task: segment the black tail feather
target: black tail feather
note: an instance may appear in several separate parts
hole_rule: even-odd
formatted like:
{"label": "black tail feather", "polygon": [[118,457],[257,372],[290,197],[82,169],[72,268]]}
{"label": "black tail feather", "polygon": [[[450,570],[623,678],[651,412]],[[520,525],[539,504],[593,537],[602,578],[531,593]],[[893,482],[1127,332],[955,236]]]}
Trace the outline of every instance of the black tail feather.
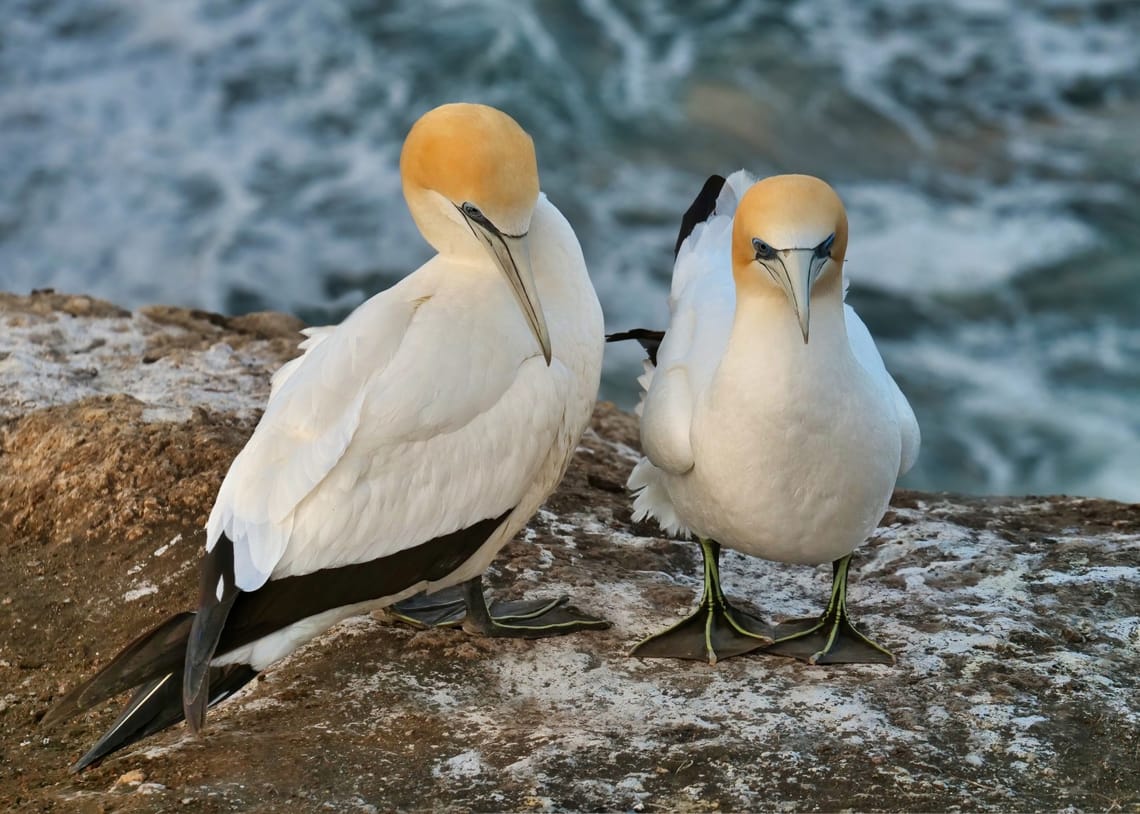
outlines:
{"label": "black tail feather", "polygon": [[48,725],[64,720],[93,707],[114,696],[181,668],[185,655],[186,642],[195,614],[184,611],[169,618],[157,627],[135,639],[103,669],[63,697],[45,716],[42,723]]}
{"label": "black tail feather", "polygon": [[726,181],[724,177],[717,175],[712,175],[706,181],[699,193],[683,216],[680,228],[674,249],[674,256],[676,257],[684,241],[692,232],[696,225],[705,221],[715,210],[717,199]]}
{"label": "black tail feather", "polygon": [[606,335],[606,342],[613,342],[635,340],[645,349],[652,364],[657,365],[657,352],[666,332],[640,328]]}
{"label": "black tail feather", "polygon": [[[111,727],[69,770],[75,774],[113,752],[181,721],[184,717],[182,699],[182,670],[175,670],[150,681],[138,689]],[[213,705],[230,696],[256,676],[258,672],[246,664],[233,664],[209,669],[209,705]]]}
{"label": "black tail feather", "polygon": [[191,627],[186,649],[183,677],[181,683],[183,695],[182,703],[188,726],[195,733],[204,726],[206,710],[210,703],[210,663],[221,636],[231,609],[241,592],[235,585],[233,542],[223,533],[213,548],[206,555],[202,563],[198,611]]}

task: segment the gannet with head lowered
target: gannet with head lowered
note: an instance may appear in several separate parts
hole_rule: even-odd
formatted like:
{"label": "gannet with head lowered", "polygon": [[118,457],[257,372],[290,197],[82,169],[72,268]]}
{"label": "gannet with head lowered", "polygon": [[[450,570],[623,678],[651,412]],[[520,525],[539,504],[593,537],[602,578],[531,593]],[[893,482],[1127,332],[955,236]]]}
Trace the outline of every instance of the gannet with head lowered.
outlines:
{"label": "gannet with head lowered", "polygon": [[392,287],[371,298],[335,327],[311,330],[302,355],[277,372],[272,393],[258,427],[227,473],[210,515],[197,612],[177,615],[131,644],[102,671],[62,699],[48,717],[49,722],[75,714],[127,689],[138,689],[113,727],[72,768],[79,770],[116,749],[185,718],[194,731],[203,725],[207,707],[234,692],[255,675],[341,619],[427,591],[463,584],[468,629],[486,634],[534,637],[606,626],[559,601],[486,607],[479,577],[501,547],[520,530],[560,481],[594,407],[603,350],[602,315],[575,235],[564,218],[540,191],[533,141],[511,117],[488,106],[455,103],[428,112],[413,126],[399,162],[406,200],[417,226],[438,254]]}

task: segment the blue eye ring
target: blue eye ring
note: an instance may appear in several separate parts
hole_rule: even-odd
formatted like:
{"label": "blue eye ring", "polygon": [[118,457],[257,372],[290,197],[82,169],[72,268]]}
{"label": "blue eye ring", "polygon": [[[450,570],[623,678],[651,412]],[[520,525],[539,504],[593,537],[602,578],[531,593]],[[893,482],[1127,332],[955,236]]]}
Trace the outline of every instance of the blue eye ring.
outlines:
{"label": "blue eye ring", "polygon": [[498,231],[493,224],[482,212],[479,207],[468,201],[466,201],[456,207],[468,220],[490,230]]}
{"label": "blue eye ring", "polygon": [[753,238],[752,242],[756,255],[756,260],[770,260],[776,257],[776,250],[771,246],[758,238]]}
{"label": "blue eye ring", "polygon": [[835,234],[833,233],[815,248],[814,253],[816,257],[821,259],[830,256],[831,249],[834,243],[835,238]]}

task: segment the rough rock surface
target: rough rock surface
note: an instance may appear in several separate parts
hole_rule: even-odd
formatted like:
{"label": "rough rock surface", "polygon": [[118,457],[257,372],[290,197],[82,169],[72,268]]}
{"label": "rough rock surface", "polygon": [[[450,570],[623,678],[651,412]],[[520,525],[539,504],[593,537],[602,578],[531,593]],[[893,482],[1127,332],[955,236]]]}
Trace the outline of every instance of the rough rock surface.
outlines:
{"label": "rough rock surface", "polygon": [[[526,810],[631,809],[1140,810],[1140,506],[1066,497],[981,499],[900,491],[880,530],[858,556],[851,602],[858,619],[899,655],[899,666],[817,667],[757,654],[710,665],[627,658],[630,645],[686,614],[698,588],[697,549],[632,521],[622,483],[636,456],[636,422],[608,405],[600,405],[564,484],[526,531],[500,555],[487,582],[501,595],[572,593],[579,605],[614,621],[608,632],[535,642],[477,640],[451,629],[416,633],[376,615],[348,621],[284,661],[211,715],[203,737],[193,738],[179,725],[74,776],[66,768],[115,717],[113,704],[50,730],[37,724],[55,697],[103,663],[131,638],[192,601],[204,519],[229,461],[251,431],[272,370],[294,352],[297,322],[276,314],[236,319],[166,308],[129,313],[87,297],[0,296],[0,809],[33,811]],[[729,594],[773,620],[818,611],[828,585],[829,569],[782,566],[727,553],[724,568]]]}

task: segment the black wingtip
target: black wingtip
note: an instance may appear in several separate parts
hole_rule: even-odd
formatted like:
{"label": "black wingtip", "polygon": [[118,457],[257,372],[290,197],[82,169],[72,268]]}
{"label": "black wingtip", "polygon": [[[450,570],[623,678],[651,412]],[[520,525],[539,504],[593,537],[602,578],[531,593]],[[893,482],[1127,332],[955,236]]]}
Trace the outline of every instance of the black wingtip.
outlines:
{"label": "black wingtip", "polygon": [[696,225],[705,221],[712,215],[715,210],[717,200],[726,181],[725,177],[714,174],[707,179],[699,193],[683,216],[680,228],[674,249],[674,258],[678,255],[680,249],[685,240],[692,232]]}
{"label": "black wingtip", "polygon": [[[680,248],[698,224],[708,219],[715,211],[716,203],[726,181],[725,177],[714,174],[706,180],[700,191],[683,216],[674,248],[674,258],[678,255]],[[627,331],[610,334],[605,337],[607,342],[616,342],[630,340],[637,340],[645,350],[652,364],[657,365],[657,353],[665,332],[646,329],[634,329]]]}
{"label": "black wingtip", "polygon": [[181,688],[176,673],[168,673],[140,687],[111,726],[95,744],[68,770],[72,773],[77,773],[100,760],[107,755],[126,745],[174,723],[181,717],[178,701]]}
{"label": "black wingtip", "polygon": [[607,342],[616,342],[632,340],[636,340],[645,350],[652,364],[656,366],[658,349],[665,335],[664,331],[637,328],[627,331],[609,334],[605,338]]}
{"label": "black wingtip", "polygon": [[[72,774],[80,772],[118,750],[175,724],[183,719],[182,694],[182,675],[178,672],[173,672],[156,679],[141,687],[131,699],[106,733],[77,761],[68,769]],[[207,703],[211,706],[225,699],[256,677],[257,671],[248,665],[240,663],[209,669]]]}
{"label": "black wingtip", "polygon": [[74,688],[56,703],[41,720],[41,726],[50,726],[70,718],[116,695],[160,676],[180,666],[184,659],[186,641],[194,615],[188,611],[171,616],[156,627],[132,641],[108,664],[91,678]]}

